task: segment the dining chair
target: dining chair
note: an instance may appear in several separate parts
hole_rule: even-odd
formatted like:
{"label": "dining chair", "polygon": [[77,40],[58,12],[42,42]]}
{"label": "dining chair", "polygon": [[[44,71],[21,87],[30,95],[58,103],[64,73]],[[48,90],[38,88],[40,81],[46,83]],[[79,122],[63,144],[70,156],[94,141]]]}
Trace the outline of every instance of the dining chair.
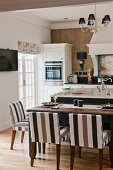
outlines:
{"label": "dining chair", "polygon": [[21,101],[17,101],[9,104],[10,114],[11,120],[12,132],[11,145],[10,149],[13,150],[13,147],[15,139],[16,133],[17,131],[21,131],[22,132],[21,139],[21,143],[23,143],[24,135],[25,131],[28,131],[29,129],[29,123],[28,118],[26,118],[24,109],[23,105]]}
{"label": "dining chair", "polygon": [[[74,160],[75,150],[75,146],[78,146],[79,148],[83,147],[90,148],[95,148],[99,149],[99,170],[102,170],[103,154],[103,150],[104,146],[108,144],[110,141],[110,131],[108,130],[103,131],[102,122],[102,116],[100,115],[82,114],[69,114],[69,119],[70,131],[71,149],[70,169],[71,170],[73,170]],[[81,154],[78,155],[81,157]]]}
{"label": "dining chair", "polygon": [[57,170],[59,170],[60,160],[60,149],[62,140],[69,132],[69,128],[67,127],[62,127],[62,130],[61,127],[59,125],[59,118],[58,113],[47,113],[49,112],[44,113],[40,113],[36,112],[38,113],[30,113],[29,116],[30,127],[31,139],[31,166],[33,166],[34,160],[34,151],[36,143],[39,142],[43,144],[50,143],[48,144],[52,143],[56,144],[56,152],[57,166]]}

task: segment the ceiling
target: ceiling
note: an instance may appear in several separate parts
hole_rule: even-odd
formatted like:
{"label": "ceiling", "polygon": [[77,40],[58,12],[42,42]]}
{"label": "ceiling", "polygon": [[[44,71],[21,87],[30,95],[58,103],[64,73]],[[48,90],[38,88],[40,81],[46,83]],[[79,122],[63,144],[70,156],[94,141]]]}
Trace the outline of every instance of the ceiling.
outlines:
{"label": "ceiling", "polygon": [[[94,13],[95,9],[95,5],[93,4],[88,4],[90,5],[85,5],[69,6],[58,7],[44,8],[24,11],[19,11],[16,13],[26,14],[27,17],[27,14],[33,16],[37,18],[42,18],[53,23],[57,22],[70,21],[74,21],[81,17],[88,18],[88,16],[90,13]],[[98,17],[100,18],[104,17],[105,14],[109,14],[111,17],[112,19],[113,13],[113,2],[108,2],[110,3],[102,3],[96,4],[96,14],[98,19]],[[64,19],[64,18],[68,18],[69,19]]]}
{"label": "ceiling", "polygon": [[71,5],[84,4],[93,3],[104,2],[113,1],[111,0],[26,0],[28,1],[24,0],[2,0],[4,1],[0,1],[0,11],[11,11],[20,10],[31,9],[44,8],[51,7],[66,6]]}

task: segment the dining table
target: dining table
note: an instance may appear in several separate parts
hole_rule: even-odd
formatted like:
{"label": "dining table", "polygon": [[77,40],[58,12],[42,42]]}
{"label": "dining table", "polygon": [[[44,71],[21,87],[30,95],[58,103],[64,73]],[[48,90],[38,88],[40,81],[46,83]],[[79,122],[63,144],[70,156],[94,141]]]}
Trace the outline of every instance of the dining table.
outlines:
{"label": "dining table", "polygon": [[[62,104],[60,103],[59,105],[55,106],[46,106],[42,104],[42,105],[31,108],[26,111],[28,112],[32,112],[32,114],[37,112],[41,112],[58,113],[62,118],[62,114],[66,116],[68,118],[69,113],[80,114],[87,114],[102,115],[102,116],[103,128],[105,124],[107,128],[111,131],[111,139],[109,145],[109,150],[111,166],[113,169],[113,107],[105,107],[104,105],[90,104],[83,104],[83,106],[81,107],[75,106],[72,104]],[[30,145],[29,146],[29,152],[30,156],[31,154],[30,151],[31,153]],[[29,140],[31,140],[30,136],[30,132],[29,135]],[[65,117],[63,117],[63,118],[65,122]],[[68,122],[67,125],[68,127]],[[36,155],[36,150],[35,153]]]}

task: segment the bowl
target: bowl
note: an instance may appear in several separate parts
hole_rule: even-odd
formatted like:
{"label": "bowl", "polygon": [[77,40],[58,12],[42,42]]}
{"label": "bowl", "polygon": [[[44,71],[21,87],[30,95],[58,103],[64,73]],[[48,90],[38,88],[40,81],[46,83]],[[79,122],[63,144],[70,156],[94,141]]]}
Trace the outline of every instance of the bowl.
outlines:
{"label": "bowl", "polygon": [[72,89],[70,88],[62,88],[63,92],[63,94],[71,93]]}

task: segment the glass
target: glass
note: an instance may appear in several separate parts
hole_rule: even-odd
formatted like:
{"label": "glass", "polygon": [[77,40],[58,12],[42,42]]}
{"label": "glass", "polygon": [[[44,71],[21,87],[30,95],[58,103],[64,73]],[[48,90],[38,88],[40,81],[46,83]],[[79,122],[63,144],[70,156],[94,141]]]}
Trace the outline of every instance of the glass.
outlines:
{"label": "glass", "polygon": [[107,105],[110,106],[110,102],[109,99],[111,95],[111,90],[110,89],[106,89],[106,93],[108,101]]}
{"label": "glass", "polygon": [[83,107],[83,100],[78,100],[78,107]]}
{"label": "glass", "polygon": [[53,97],[55,104],[56,106],[57,104],[57,102],[56,101],[58,97],[59,96],[55,95]]}

